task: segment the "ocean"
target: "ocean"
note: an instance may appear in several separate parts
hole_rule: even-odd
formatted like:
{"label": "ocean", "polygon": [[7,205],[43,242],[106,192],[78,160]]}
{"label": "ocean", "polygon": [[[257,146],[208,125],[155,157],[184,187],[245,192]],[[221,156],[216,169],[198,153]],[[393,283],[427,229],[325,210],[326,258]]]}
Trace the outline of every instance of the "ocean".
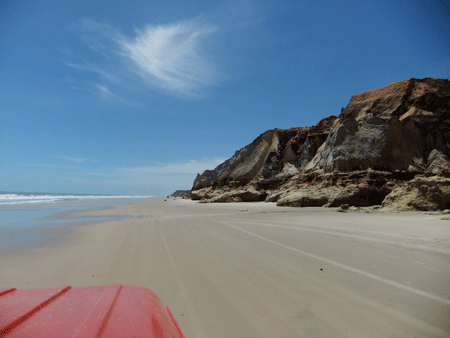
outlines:
{"label": "ocean", "polygon": [[129,201],[144,198],[151,198],[155,196],[137,196],[115,195],[97,195],[75,194],[45,193],[29,193],[17,192],[13,193],[9,192],[0,192],[0,205],[17,205],[30,204],[53,203],[70,203],[83,201],[83,203],[96,202],[107,203],[111,203],[115,204],[121,201],[125,203],[133,203]]}
{"label": "ocean", "polygon": [[27,245],[38,239],[39,230],[60,227],[75,226],[79,224],[83,224],[125,218],[127,216],[119,217],[94,217],[70,218],[64,217],[67,213],[101,209],[111,207],[114,205],[140,202],[153,196],[97,195],[69,194],[41,193],[36,193],[0,192],[0,247],[5,247]]}

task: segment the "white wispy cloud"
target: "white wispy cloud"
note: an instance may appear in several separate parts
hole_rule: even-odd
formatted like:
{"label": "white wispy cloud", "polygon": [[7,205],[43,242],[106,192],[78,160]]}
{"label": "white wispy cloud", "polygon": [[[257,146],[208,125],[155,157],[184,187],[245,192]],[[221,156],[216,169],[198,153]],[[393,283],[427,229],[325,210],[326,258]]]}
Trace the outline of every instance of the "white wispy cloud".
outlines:
{"label": "white wispy cloud", "polygon": [[108,80],[112,82],[118,82],[118,79],[114,76],[108,72],[102,69],[95,65],[82,65],[69,62],[64,62],[66,65],[75,69],[89,72],[93,72],[101,75]]}
{"label": "white wispy cloud", "polygon": [[224,158],[207,158],[199,160],[192,160],[183,162],[163,163],[152,166],[143,166],[112,168],[99,172],[70,172],[64,179],[64,183],[79,187],[83,186],[90,187],[100,187],[120,191],[124,194],[131,194],[144,192],[152,195],[165,195],[179,189],[190,189],[197,174],[209,169],[213,169],[225,160]]}
{"label": "white wispy cloud", "polygon": [[106,58],[110,60],[113,56],[111,47],[111,43],[115,35],[120,34],[119,31],[110,25],[105,23],[100,23],[88,18],[84,18],[77,24],[68,25],[76,30],[80,30],[82,34],[81,37],[82,41],[92,50],[100,54]]}
{"label": "white wispy cloud", "polygon": [[75,162],[82,163],[80,162],[85,162],[86,160],[81,158],[75,157],[59,156],[50,156],[54,158],[62,159]]}
{"label": "white wispy cloud", "polygon": [[62,169],[72,168],[72,166],[63,166],[59,165],[45,164],[22,164],[23,166],[36,167],[54,168],[64,168]]}
{"label": "white wispy cloud", "polygon": [[121,96],[115,93],[111,92],[106,84],[101,84],[97,83],[93,86],[97,89],[94,93],[100,97],[109,101],[116,101],[121,103],[124,104],[132,106],[137,104],[133,102],[128,100]]}
{"label": "white wispy cloud", "polygon": [[185,21],[162,25],[147,25],[131,34],[127,35],[110,25],[97,22],[91,19],[84,19],[77,23],[70,26],[81,35],[82,41],[92,50],[96,52],[96,58],[95,62],[87,61],[82,55],[77,57],[81,62],[62,61],[69,67],[78,71],[95,73],[102,77],[93,83],[97,90],[93,93],[105,99],[117,101],[126,104],[132,103],[124,97],[112,93],[118,91],[117,87],[110,89],[112,84],[122,87],[127,90],[140,91],[138,83],[145,84],[144,88],[156,89],[170,95],[180,95],[186,97],[203,97],[206,89],[217,84],[220,75],[218,69],[211,64],[212,55],[206,55],[201,43],[218,29],[207,25],[200,20]]}
{"label": "white wispy cloud", "polygon": [[191,160],[186,162],[170,163],[162,164],[154,166],[143,166],[123,168],[123,171],[131,175],[139,174],[140,175],[144,174],[157,175],[192,174],[190,175],[200,173],[208,169],[212,170],[218,165],[225,161],[225,158],[214,158],[210,159],[204,159],[199,161]]}
{"label": "white wispy cloud", "polygon": [[122,35],[117,36],[116,40],[121,47],[124,56],[129,58],[134,66],[132,70],[150,84],[170,91],[191,96],[201,96],[201,91],[203,87],[214,85],[216,72],[214,68],[207,62],[200,47],[200,41],[214,32],[215,28],[205,26],[195,22],[181,22],[175,24],[155,26],[148,25],[142,30],[136,30],[136,36],[131,39]]}
{"label": "white wispy cloud", "polygon": [[114,172],[69,172],[68,175],[81,176],[88,176],[105,177],[117,177],[119,176],[118,173]]}

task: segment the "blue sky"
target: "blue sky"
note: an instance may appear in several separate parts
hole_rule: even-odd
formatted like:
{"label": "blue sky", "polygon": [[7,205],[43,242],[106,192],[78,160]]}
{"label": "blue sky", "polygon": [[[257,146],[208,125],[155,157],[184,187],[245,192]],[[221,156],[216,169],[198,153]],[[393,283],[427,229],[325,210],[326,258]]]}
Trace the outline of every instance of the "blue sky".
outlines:
{"label": "blue sky", "polygon": [[5,0],[0,2],[0,191],[8,191],[166,195],[177,189],[190,189],[197,173],[215,167],[268,129],[312,125],[328,115],[338,115],[352,95],[412,77],[450,78],[450,27],[449,6],[442,1],[210,1],[115,1]]}

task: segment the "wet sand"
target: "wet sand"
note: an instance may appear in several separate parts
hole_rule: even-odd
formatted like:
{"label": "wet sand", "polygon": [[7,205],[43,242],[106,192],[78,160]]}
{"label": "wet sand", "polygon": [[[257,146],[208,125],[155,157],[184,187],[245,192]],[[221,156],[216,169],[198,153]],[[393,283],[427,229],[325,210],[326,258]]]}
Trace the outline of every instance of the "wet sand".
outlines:
{"label": "wet sand", "polygon": [[79,286],[121,284],[141,285],[152,289],[172,311],[186,337],[450,337],[450,220],[441,220],[442,216],[417,212],[397,213],[340,213],[324,208],[280,208],[271,203],[198,204],[191,200],[160,199],[74,214],[67,216],[133,216],[127,219],[56,229],[41,229],[43,234],[48,230],[48,238],[25,248],[0,248],[0,288],[48,288],[63,285]]}

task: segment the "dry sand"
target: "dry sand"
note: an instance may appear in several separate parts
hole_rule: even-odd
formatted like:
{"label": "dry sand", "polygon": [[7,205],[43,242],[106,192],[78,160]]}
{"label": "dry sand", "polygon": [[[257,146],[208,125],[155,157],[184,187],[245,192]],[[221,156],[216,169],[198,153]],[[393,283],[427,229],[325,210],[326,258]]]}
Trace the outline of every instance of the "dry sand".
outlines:
{"label": "dry sand", "polygon": [[85,216],[129,215],[133,218],[48,231],[48,240],[25,248],[0,250],[0,287],[45,288],[67,285],[75,286],[106,285],[117,283],[145,286],[156,292],[164,303],[170,307],[186,337],[450,337],[450,222],[439,216],[416,212],[402,213],[339,213],[332,209],[318,208],[281,208],[269,203],[198,204],[191,201],[171,198],[150,200],[144,203],[117,206],[112,209],[84,212]]}

